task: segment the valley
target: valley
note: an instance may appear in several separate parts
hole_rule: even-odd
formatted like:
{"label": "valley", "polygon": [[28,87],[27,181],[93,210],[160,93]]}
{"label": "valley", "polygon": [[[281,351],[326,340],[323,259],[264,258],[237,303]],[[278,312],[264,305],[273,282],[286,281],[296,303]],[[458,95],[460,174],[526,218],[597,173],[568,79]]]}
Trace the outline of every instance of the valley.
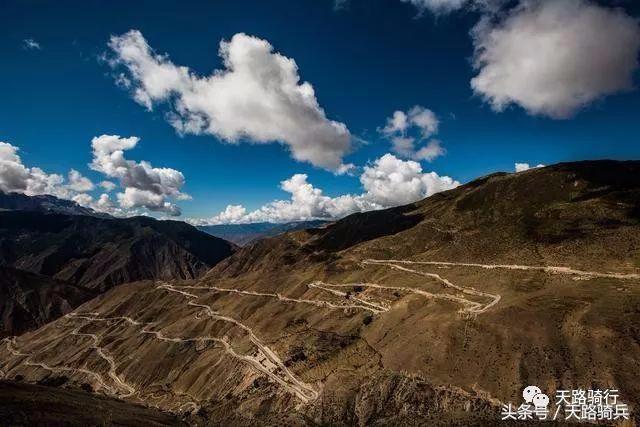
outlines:
{"label": "valley", "polygon": [[[103,370],[91,370],[81,366],[51,365],[34,353],[24,353],[20,350],[17,337],[4,338],[5,349],[14,360],[3,364],[2,377],[9,378],[22,371],[23,367],[36,367],[54,374],[64,374],[72,381],[93,380],[93,386],[110,396],[135,402],[154,407],[179,415],[196,414],[204,402],[188,393],[179,393],[181,397],[188,397],[194,400],[181,399],[179,406],[167,399],[158,399],[158,394],[147,394],[144,390],[128,383],[117,372],[120,363],[112,356],[107,346],[102,346],[103,336],[93,333],[80,331],[95,323],[122,324],[134,334],[149,335],[152,339],[173,344],[212,344],[223,349],[230,356],[244,363],[258,375],[262,375],[304,404],[311,404],[319,398],[320,393],[314,386],[305,383],[287,368],[280,357],[259,339],[251,327],[230,316],[220,314],[209,305],[199,303],[200,296],[189,291],[203,291],[213,293],[229,293],[245,297],[274,299],[286,304],[299,304],[335,310],[363,310],[378,316],[393,310],[393,304],[389,300],[360,297],[344,292],[355,289],[400,292],[406,295],[413,294],[429,299],[440,299],[456,303],[462,307],[457,311],[460,316],[476,316],[482,314],[500,302],[500,296],[456,285],[438,274],[416,270],[407,266],[434,266],[442,268],[465,268],[500,269],[524,271],[541,271],[546,273],[591,278],[605,277],[620,280],[635,280],[639,275],[608,272],[581,271],[568,267],[546,266],[502,265],[431,261],[365,259],[360,265],[384,266],[408,274],[418,275],[441,284],[443,290],[454,290],[457,294],[427,292],[418,287],[392,286],[366,282],[336,284],[317,281],[306,285],[308,290],[317,289],[323,291],[318,299],[291,298],[284,295],[210,286],[184,285],[172,285],[165,282],[156,282],[155,290],[176,294],[186,300],[186,305],[198,309],[193,318],[194,323],[206,318],[221,322],[226,322],[243,331],[255,349],[245,353],[236,350],[228,335],[218,336],[179,336],[164,334],[161,321],[154,321],[141,312],[137,315],[146,318],[144,322],[125,315],[112,316],[95,312],[71,312],[63,319],[70,324],[61,329],[74,327],[67,335],[59,334],[45,348],[59,345],[68,337],[85,337],[87,342],[78,346],[93,351],[94,357],[105,362]],[[487,300],[484,304],[458,295]],[[331,298],[322,298],[323,294]]]}
{"label": "valley", "polygon": [[[300,230],[261,240],[239,249],[199,277],[170,280],[159,278],[117,285],[38,329],[5,339],[0,349],[0,375],[6,380],[80,389],[167,412],[192,425],[313,425],[327,423],[342,425],[400,424],[475,425],[496,421],[502,404],[519,400],[523,384],[534,383],[549,391],[592,384],[619,389],[623,401],[635,409],[640,402],[640,389],[634,374],[640,367],[636,325],[640,322],[640,270],[634,258],[640,243],[635,205],[640,187],[634,175],[617,172],[615,181],[601,175],[600,163],[562,165],[515,175],[496,175],[401,208],[354,215],[320,229]],[[522,205],[517,202],[532,182],[553,182],[552,188],[571,188],[571,192],[548,192]],[[615,227],[590,227],[603,216],[617,219]],[[620,164],[619,168],[637,170],[638,165]]]}

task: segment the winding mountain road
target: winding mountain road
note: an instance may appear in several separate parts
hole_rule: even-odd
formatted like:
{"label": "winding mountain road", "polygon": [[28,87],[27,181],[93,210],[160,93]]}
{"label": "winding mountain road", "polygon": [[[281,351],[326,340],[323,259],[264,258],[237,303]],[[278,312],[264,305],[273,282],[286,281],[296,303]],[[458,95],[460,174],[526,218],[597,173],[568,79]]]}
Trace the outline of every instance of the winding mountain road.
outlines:
{"label": "winding mountain road", "polygon": [[438,261],[416,261],[389,259],[365,259],[362,263],[375,264],[408,264],[459,267],[470,267],[486,269],[501,269],[531,271],[542,271],[546,273],[572,275],[584,277],[605,278],[610,278],[624,280],[636,280],[640,279],[640,274],[632,273],[603,272],[587,271],[574,269],[569,267],[557,266],[532,266],[513,264],[488,264]]}
{"label": "winding mountain road", "polygon": [[[175,290],[189,289],[214,291],[224,293],[233,293],[242,295],[272,298],[280,301],[313,305],[319,307],[334,309],[346,309],[350,308],[367,310],[376,313],[388,311],[387,307],[382,306],[351,296],[350,299],[360,302],[357,304],[338,304],[330,301],[292,298],[284,296],[279,293],[272,293],[249,291],[230,288],[222,288],[214,286],[172,286]],[[318,285],[322,282],[313,282],[306,285],[310,288],[319,288],[332,293],[341,297],[346,298],[347,294],[343,292],[338,292],[331,289],[326,289]]]}
{"label": "winding mountain road", "polygon": [[[151,406],[171,406],[166,401],[168,393],[156,398],[153,393],[144,393],[125,381],[117,372],[117,361],[102,343],[102,336],[94,333],[80,332],[82,328],[91,322],[123,322],[137,329],[137,333],[152,336],[157,340],[172,343],[197,342],[209,342],[217,344],[229,355],[245,363],[266,376],[305,403],[313,402],[320,394],[313,386],[298,379],[284,364],[278,355],[259,339],[251,327],[230,316],[221,314],[208,305],[199,302],[201,297],[189,291],[200,290],[276,299],[283,302],[309,305],[331,309],[358,309],[380,314],[390,311],[392,307],[389,301],[371,301],[371,295],[366,298],[346,289],[365,288],[412,293],[426,298],[447,300],[461,305],[460,313],[476,315],[486,312],[500,302],[501,296],[469,287],[460,286],[437,274],[418,270],[410,267],[422,265],[441,267],[458,267],[528,271],[540,271],[550,274],[562,274],[585,278],[609,278],[623,280],[640,280],[640,274],[587,271],[555,266],[531,266],[512,264],[489,264],[435,261],[419,261],[388,259],[366,259],[359,262],[364,266],[384,266],[404,273],[418,275],[435,281],[456,292],[448,293],[436,293],[408,286],[396,286],[373,283],[351,283],[335,284],[317,281],[306,284],[307,289],[316,289],[340,298],[343,302],[321,299],[291,298],[278,293],[261,292],[212,286],[178,286],[163,282],[156,282],[156,290],[176,294],[186,299],[186,305],[200,309],[197,319],[203,314],[215,320],[229,323],[245,332],[256,349],[254,354],[242,354],[235,349],[226,337],[205,336],[187,337],[168,336],[156,327],[158,322],[145,323],[128,316],[117,316],[109,317],[96,312],[70,313],[64,317],[71,320],[85,320],[68,334],[92,340],[89,346],[109,366],[106,374],[90,370],[86,367],[52,366],[42,361],[35,361],[37,354],[24,353],[19,348],[16,337],[2,339],[10,356],[4,360],[0,370],[0,378],[4,377],[16,367],[22,364],[47,370],[56,373],[76,373],[92,377],[100,388],[104,389],[107,394],[120,398],[136,398]],[[196,411],[200,408],[198,400],[183,393],[172,392],[168,394],[189,396],[186,400],[181,400],[172,407],[177,411]],[[67,335],[62,335],[53,340],[41,352],[45,351]],[[160,400],[153,404],[152,399]],[[19,360],[16,365],[14,358]]]}
{"label": "winding mountain road", "polygon": [[[83,325],[71,331],[71,335],[91,338],[93,342],[90,348],[95,349],[99,356],[109,364],[109,368],[108,375],[120,389],[126,390],[121,395],[121,397],[129,397],[136,393],[135,388],[127,383],[119,377],[116,371],[117,366],[115,361],[106,349],[100,346],[101,339],[98,335],[91,333],[82,333],[78,331],[85,325]],[[68,317],[74,317],[72,312]]]}
{"label": "winding mountain road", "polygon": [[85,368],[76,368],[65,366],[51,366],[43,362],[35,362],[31,360],[35,355],[21,352],[14,347],[17,347],[16,336],[2,340],[6,343],[6,347],[13,356],[26,358],[21,363],[28,366],[38,367],[51,372],[56,373],[64,372],[65,373],[76,373],[85,374],[94,378],[98,384],[110,394],[115,396],[119,395],[118,391],[114,388],[107,384],[103,377],[98,373]]}
{"label": "winding mountain road", "polygon": [[[489,299],[488,303],[484,304],[459,296],[444,294],[436,294],[420,290],[414,288],[398,287],[402,290],[411,292],[421,294],[430,298],[436,298],[449,300],[457,302],[464,306],[459,312],[474,315],[480,314],[485,312],[497,304],[501,299],[501,295],[480,291],[472,287],[465,287],[457,285],[435,273],[429,273],[405,267],[394,260],[383,260],[367,259],[360,262],[365,265],[382,265],[387,266],[393,269],[434,279],[446,287],[450,288],[467,295]],[[361,286],[385,287],[381,285],[363,284]],[[418,263],[410,261],[405,261],[401,264],[418,264]],[[387,287],[391,289],[395,287]]]}
{"label": "winding mountain road", "polygon": [[244,361],[249,363],[256,368],[284,387],[287,390],[295,395],[305,403],[312,401],[318,398],[319,394],[312,386],[305,383],[298,379],[284,364],[277,354],[264,344],[255,334],[251,328],[234,318],[220,314],[215,311],[208,305],[197,303],[199,296],[182,290],[167,283],[162,282],[156,289],[163,289],[167,291],[177,293],[187,298],[188,300],[187,304],[205,310],[208,316],[216,320],[229,322],[242,329],[249,335],[251,342],[258,348],[258,353],[254,356],[241,355],[235,352],[229,343],[216,337],[216,340],[220,340],[231,355]]}

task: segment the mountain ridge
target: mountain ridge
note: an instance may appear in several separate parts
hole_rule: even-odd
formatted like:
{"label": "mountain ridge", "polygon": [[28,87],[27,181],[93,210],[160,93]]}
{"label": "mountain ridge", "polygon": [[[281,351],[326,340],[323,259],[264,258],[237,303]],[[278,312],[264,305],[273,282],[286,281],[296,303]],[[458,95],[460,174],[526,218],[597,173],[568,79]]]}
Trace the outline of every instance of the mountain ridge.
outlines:
{"label": "mountain ridge", "polygon": [[[134,217],[124,219],[62,214],[50,212],[10,210],[0,212],[0,266],[16,269],[13,274],[0,277],[0,291],[8,292],[3,321],[6,333],[12,335],[54,319],[94,296],[122,283],[146,279],[192,279],[204,274],[211,267],[235,251],[235,245],[204,233],[185,223],[177,221],[160,221],[146,217]],[[45,299],[38,297],[39,293],[54,288],[65,294],[76,294],[80,288],[84,298],[72,298],[65,309],[50,311]],[[20,306],[21,317],[26,323],[23,328],[12,316]],[[42,289],[38,291],[36,277],[41,277]]]}
{"label": "mountain ridge", "polygon": [[[145,281],[121,285],[79,307],[75,312],[0,346],[0,368],[8,379],[22,374],[30,382],[57,375],[55,369],[68,369],[69,385],[89,382],[104,393],[149,405],[163,395],[162,409],[178,411],[193,422],[228,420],[232,423],[368,425],[383,424],[480,425],[498,423],[501,404],[521,402],[523,387],[534,383],[551,396],[554,390],[591,387],[620,389],[620,399],[630,405],[637,423],[640,391],[635,374],[640,368],[640,349],[637,326],[640,322],[640,291],[635,284],[640,276],[640,162],[602,162],[564,163],[510,175],[491,175],[404,207],[352,215],[320,229],[294,231],[254,242],[224,259],[199,278],[182,281]],[[97,347],[109,357],[110,370],[94,350],[89,360],[77,352]],[[28,363],[45,363],[50,371],[34,369]],[[87,366],[97,378],[76,369]],[[75,332],[97,338],[80,338]]]}
{"label": "mountain ridge", "polygon": [[317,228],[325,225],[331,222],[326,220],[310,220],[308,221],[299,221],[283,223],[273,223],[265,222],[241,224],[230,224],[208,225],[198,226],[197,228],[207,233],[232,242],[240,246],[245,246],[259,239],[267,237],[272,237],[285,232],[311,228]]}
{"label": "mountain ridge", "polygon": [[88,207],[84,207],[73,201],[59,198],[52,195],[35,195],[29,196],[24,194],[12,192],[8,193],[0,191],[0,211],[5,210],[11,210],[34,211],[56,213],[72,215],[85,215],[103,218],[114,218],[106,213],[96,211]]}

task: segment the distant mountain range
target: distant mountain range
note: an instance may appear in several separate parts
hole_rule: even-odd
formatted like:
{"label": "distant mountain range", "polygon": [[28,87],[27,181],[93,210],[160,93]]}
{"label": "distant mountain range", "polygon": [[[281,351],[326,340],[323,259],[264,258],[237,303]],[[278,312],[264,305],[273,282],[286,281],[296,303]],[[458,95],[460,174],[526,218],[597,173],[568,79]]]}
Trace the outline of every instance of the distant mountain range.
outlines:
{"label": "distant mountain range", "polygon": [[51,195],[43,195],[29,196],[18,193],[5,193],[0,190],[0,211],[5,210],[19,210],[57,213],[71,215],[83,215],[107,218],[112,218],[109,214],[97,212],[90,208],[84,207],[73,201],[69,200],[61,199]]}
{"label": "distant mountain range", "polygon": [[[146,279],[193,279],[203,274],[218,262],[232,254],[237,249],[234,244],[199,231],[195,227],[179,221],[160,221],[147,217],[136,217],[123,219],[109,218],[81,214],[74,205],[53,197],[38,197],[30,203],[28,196],[16,197],[9,198],[20,203],[6,206],[29,209],[0,211],[0,293],[3,335],[11,335],[41,325],[71,310],[83,302],[119,284]],[[61,208],[73,210],[74,214],[56,213]]]}
{"label": "distant mountain range", "polygon": [[198,226],[198,229],[212,235],[232,242],[240,246],[244,246],[256,240],[267,237],[272,237],[286,232],[314,228],[318,228],[326,225],[330,221],[316,220],[303,221],[284,223],[268,223],[268,222],[244,224],[228,224],[214,225]]}

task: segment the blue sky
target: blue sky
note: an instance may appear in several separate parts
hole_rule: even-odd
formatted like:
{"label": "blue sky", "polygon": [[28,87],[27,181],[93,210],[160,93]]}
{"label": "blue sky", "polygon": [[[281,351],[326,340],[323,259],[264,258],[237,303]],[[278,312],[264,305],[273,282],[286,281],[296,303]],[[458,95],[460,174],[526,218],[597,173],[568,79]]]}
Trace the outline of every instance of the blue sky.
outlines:
{"label": "blue sky", "polygon": [[[613,91],[583,105],[565,119],[533,112],[513,103],[498,113],[469,83],[480,72],[473,67],[474,40],[469,33],[485,12],[470,8],[444,13],[425,10],[421,15],[415,5],[397,0],[352,0],[338,11],[331,0],[179,2],[167,1],[110,1],[56,2],[7,0],[0,4],[2,101],[0,105],[0,140],[18,147],[23,165],[63,175],[72,167],[95,183],[110,177],[88,167],[92,160],[91,138],[105,134],[141,138],[135,147],[126,151],[126,158],[180,171],[186,180],[180,190],[193,198],[177,201],[185,218],[209,218],[231,205],[243,205],[249,212],[276,199],[287,199],[289,195],[280,188],[280,182],[298,174],[307,174],[307,181],[330,197],[362,193],[361,168],[392,152],[391,140],[380,132],[395,111],[407,111],[416,104],[432,111],[439,121],[436,137],[447,152],[430,161],[420,160],[423,171],[448,176],[462,183],[494,171],[512,171],[516,162],[535,164],[598,158],[639,159],[640,96],[637,90]],[[300,78],[310,83],[327,118],[345,124],[352,136],[352,148],[343,161],[360,167],[350,175],[339,175],[307,162],[294,160],[285,144],[252,144],[249,136],[236,145],[223,142],[217,135],[179,135],[165,118],[172,109],[172,102],[159,102],[150,112],[132,98],[130,91],[117,85],[113,76],[128,69],[110,66],[101,56],[114,57],[108,45],[111,36],[124,34],[137,29],[155,52],[167,55],[173,64],[188,67],[194,75],[205,76],[224,67],[218,54],[219,43],[241,32],[269,42],[277,53],[296,61]],[[631,2],[617,2],[629,19],[640,17],[639,7]],[[591,6],[609,10],[612,4],[603,3]],[[25,40],[35,41],[39,47],[27,46]],[[637,66],[632,77],[637,86]],[[96,199],[100,190],[89,193]]]}

